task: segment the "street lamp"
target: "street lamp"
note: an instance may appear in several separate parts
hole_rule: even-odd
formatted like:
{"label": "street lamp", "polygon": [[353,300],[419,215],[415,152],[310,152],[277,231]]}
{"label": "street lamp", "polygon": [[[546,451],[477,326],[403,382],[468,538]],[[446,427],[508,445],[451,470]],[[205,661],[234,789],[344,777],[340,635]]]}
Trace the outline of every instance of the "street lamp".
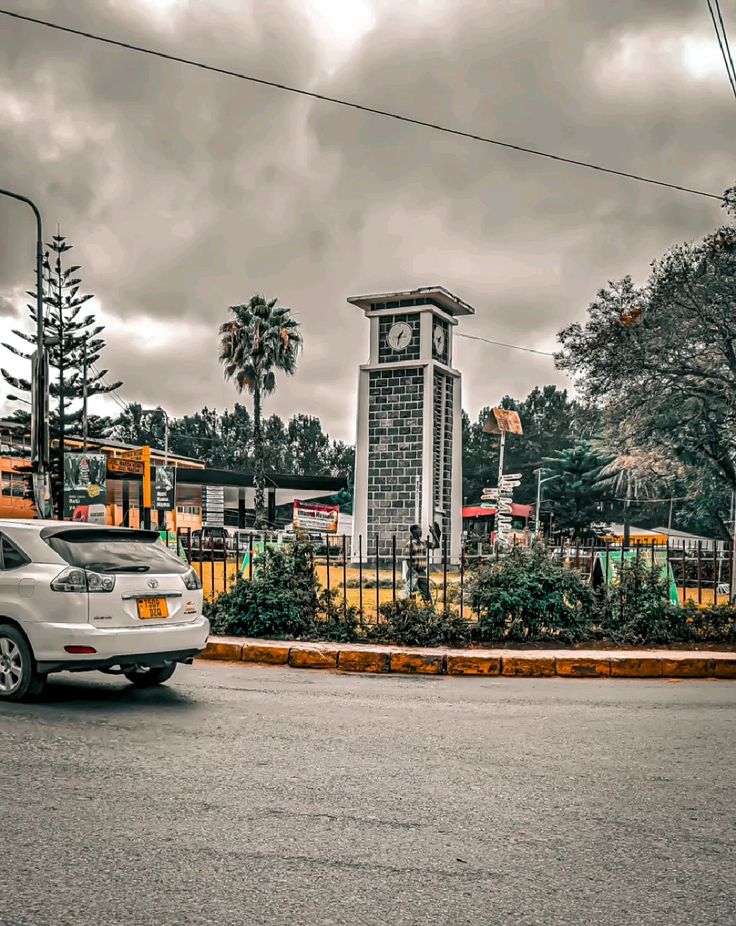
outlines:
{"label": "street lamp", "polygon": [[554,475],[543,479],[541,477],[543,472],[548,471],[544,468],[540,468],[533,471],[536,476],[537,474],[537,495],[535,525],[535,533],[539,534],[541,526],[541,521],[540,512],[542,497],[542,485],[550,481],[560,478],[559,474]]}
{"label": "street lamp", "polygon": [[23,403],[27,405],[31,406],[31,402],[24,398],[14,395],[7,395],[7,399],[11,401],[15,401]]}
{"label": "street lamp", "polygon": [[26,196],[0,188],[0,194],[24,203],[32,209],[36,223],[36,349],[32,357],[32,464],[34,480],[34,493],[37,517],[44,518],[49,514],[51,492],[47,467],[49,460],[48,403],[48,359],[45,352],[43,323],[44,319],[43,306],[43,235],[41,214],[35,203]]}
{"label": "street lamp", "polygon": [[162,414],[164,417],[164,429],[165,433],[164,438],[164,465],[168,465],[169,447],[169,443],[170,421],[168,413],[162,408],[159,407],[155,409],[141,409],[141,415],[145,415]]}

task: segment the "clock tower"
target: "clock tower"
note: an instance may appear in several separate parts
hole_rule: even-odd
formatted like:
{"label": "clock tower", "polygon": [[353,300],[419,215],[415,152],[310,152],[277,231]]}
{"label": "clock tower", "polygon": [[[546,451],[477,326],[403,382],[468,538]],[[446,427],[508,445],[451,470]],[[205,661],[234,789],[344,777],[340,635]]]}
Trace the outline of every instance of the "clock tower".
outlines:
{"label": "clock tower", "polygon": [[[362,538],[363,559],[374,558],[377,538],[380,557],[392,555],[392,535],[397,534],[397,550],[400,555],[412,524],[419,523],[425,536],[430,523],[438,521],[446,538],[449,561],[457,564],[460,554],[462,519],[461,375],[453,366],[452,334],[459,317],[474,314],[475,310],[440,285],[409,291],[350,297],[347,301],[363,310],[370,323],[370,361],[360,367],[358,397],[352,555],[355,562],[359,557],[359,538]],[[441,559],[441,547],[434,560]]]}

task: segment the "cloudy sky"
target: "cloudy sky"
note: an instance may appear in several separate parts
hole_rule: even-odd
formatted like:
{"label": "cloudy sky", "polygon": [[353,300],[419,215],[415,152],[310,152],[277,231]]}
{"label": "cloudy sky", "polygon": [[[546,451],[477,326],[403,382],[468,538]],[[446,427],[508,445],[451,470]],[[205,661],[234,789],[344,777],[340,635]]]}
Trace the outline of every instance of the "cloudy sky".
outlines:
{"label": "cloudy sky", "polygon": [[[166,407],[172,415],[230,405],[237,398],[217,367],[216,330],[229,305],[262,291],[294,309],[304,328],[305,348],[296,377],[282,382],[267,411],[318,413],[334,436],[353,441],[357,365],[367,359],[367,322],[346,296],[441,283],[478,308],[459,330],[550,351],[558,328],[582,316],[597,287],[628,272],[642,280],[650,260],[674,242],[702,235],[721,221],[719,203],[537,159],[121,50],[0,17],[0,184],[38,199],[50,233],[59,222],[107,329],[106,363],[126,400]],[[717,193],[734,183],[736,111],[703,0],[406,0],[1,0],[1,7],[319,92]],[[521,397],[535,384],[564,381],[549,359],[464,340],[457,342],[456,361],[464,375],[464,405],[471,414],[507,393]],[[0,199],[0,328],[26,324],[23,292],[33,284],[33,225],[22,206]],[[11,408],[2,385],[0,412]]]}

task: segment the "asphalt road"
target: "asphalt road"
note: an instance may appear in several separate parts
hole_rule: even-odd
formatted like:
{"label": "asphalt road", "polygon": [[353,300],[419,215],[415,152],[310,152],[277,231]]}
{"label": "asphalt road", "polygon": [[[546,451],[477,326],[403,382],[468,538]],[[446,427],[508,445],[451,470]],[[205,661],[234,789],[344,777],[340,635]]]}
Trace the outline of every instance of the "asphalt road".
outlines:
{"label": "asphalt road", "polygon": [[514,924],[718,926],[736,921],[734,793],[736,683],[373,677],[203,663],[179,670],[167,687],[143,692],[101,675],[55,677],[42,704],[0,706],[0,925],[9,926],[201,926],[205,924]]}

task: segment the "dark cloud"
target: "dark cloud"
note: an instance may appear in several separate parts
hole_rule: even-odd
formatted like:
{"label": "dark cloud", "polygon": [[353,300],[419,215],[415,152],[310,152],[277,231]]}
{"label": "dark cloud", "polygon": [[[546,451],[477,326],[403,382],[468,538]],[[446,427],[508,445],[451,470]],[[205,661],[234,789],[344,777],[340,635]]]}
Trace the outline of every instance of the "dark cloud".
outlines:
{"label": "dark cloud", "polygon": [[[650,260],[675,241],[698,236],[722,220],[717,203],[580,170],[155,60],[5,19],[0,24],[0,155],[4,185],[39,197],[50,231],[59,220],[109,325],[106,363],[129,397],[179,413],[234,401],[217,365],[215,331],[228,305],[261,290],[293,307],[303,323],[306,345],[296,378],[282,383],[268,410],[317,412],[339,436],[352,440],[357,365],[367,357],[367,324],[345,298],[354,293],[442,283],[479,308],[476,318],[462,322],[468,332],[551,350],[557,329],[581,316],[599,285],[628,272],[642,278]],[[349,52],[338,58],[299,1],[256,2],[37,2],[15,3],[19,11],[399,112],[717,192],[732,182],[733,108],[724,75],[709,72],[710,24],[698,0],[639,3],[528,2],[495,5],[475,0],[400,4],[374,0],[375,24]],[[564,382],[547,359],[462,340],[457,348],[470,413],[508,393],[523,395],[535,382]],[[7,295],[28,287],[33,263],[32,223],[20,206],[0,201],[0,291]]]}

